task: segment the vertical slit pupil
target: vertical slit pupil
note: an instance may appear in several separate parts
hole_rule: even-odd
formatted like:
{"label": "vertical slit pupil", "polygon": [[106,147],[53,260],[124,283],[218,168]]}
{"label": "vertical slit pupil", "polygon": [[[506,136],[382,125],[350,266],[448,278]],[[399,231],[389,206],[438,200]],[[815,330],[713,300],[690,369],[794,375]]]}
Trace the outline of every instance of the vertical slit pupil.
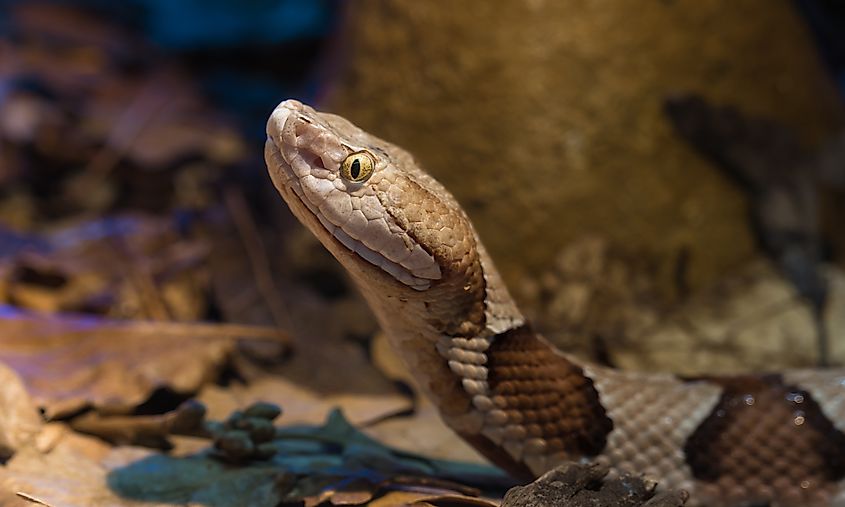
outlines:
{"label": "vertical slit pupil", "polygon": [[360,167],[360,161],[359,159],[355,159],[352,163],[350,169],[350,174],[353,179],[357,179],[360,175],[361,170]]}

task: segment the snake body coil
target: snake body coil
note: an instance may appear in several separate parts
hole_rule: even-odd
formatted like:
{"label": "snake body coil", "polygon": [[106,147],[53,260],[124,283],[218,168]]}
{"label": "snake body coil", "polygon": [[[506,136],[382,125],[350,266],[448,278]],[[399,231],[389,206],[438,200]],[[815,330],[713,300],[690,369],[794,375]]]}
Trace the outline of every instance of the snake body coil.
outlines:
{"label": "snake body coil", "polygon": [[450,193],[417,165],[409,153],[365,132],[338,116],[319,112],[293,99],[277,106],[268,123],[265,156],[272,181],[297,218],[307,226],[350,273],[400,355],[450,427],[497,464],[519,476],[534,477],[565,460],[604,459],[616,469],[650,474],[667,487],[687,489],[693,504],[717,506],[763,505],[784,506],[824,506],[845,504],[845,370],[804,370],[757,376],[715,377],[685,381],[673,375],[625,372],[592,365],[555,349],[531,329],[509,294],[464,211]]}

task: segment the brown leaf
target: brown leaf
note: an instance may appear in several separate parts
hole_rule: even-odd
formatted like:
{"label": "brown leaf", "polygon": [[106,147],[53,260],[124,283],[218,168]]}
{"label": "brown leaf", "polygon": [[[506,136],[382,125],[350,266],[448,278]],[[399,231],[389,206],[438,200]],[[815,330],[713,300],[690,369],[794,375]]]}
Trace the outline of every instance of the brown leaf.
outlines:
{"label": "brown leaf", "polygon": [[132,318],[152,318],[160,320],[196,320],[205,313],[207,283],[203,264],[209,248],[202,240],[187,239],[179,235],[175,221],[139,214],[126,214],[70,223],[40,238],[47,246],[36,252],[31,250],[2,259],[4,290],[1,295],[5,302],[30,309],[53,312],[64,311],[105,314],[113,317]]}
{"label": "brown leaf", "polygon": [[7,457],[22,445],[32,440],[41,429],[42,421],[37,409],[26,390],[21,380],[15,372],[4,365],[0,363],[0,457]]}
{"label": "brown leaf", "polygon": [[411,491],[388,491],[385,495],[378,497],[367,505],[371,507],[393,507],[410,505],[425,498],[430,497],[430,493]]}
{"label": "brown leaf", "polygon": [[367,393],[338,392],[326,394],[279,376],[264,376],[246,385],[230,386],[224,389],[209,384],[197,398],[209,408],[209,418],[223,419],[233,411],[259,401],[264,401],[279,404],[284,410],[284,420],[286,424],[321,424],[333,408],[340,407],[351,423],[359,425],[381,419],[387,416],[411,410],[411,403],[409,399],[397,392]]}
{"label": "brown leaf", "polygon": [[36,403],[44,407],[47,417],[52,418],[72,413],[88,405],[113,413],[126,413],[143,401],[157,388],[166,387],[181,393],[194,392],[214,376],[232,349],[233,337],[245,329],[207,324],[167,323],[116,320],[22,313],[7,309],[0,323],[0,360],[18,372]]}
{"label": "brown leaf", "polygon": [[25,448],[15,455],[0,471],[0,504],[19,506],[39,505],[28,500],[35,499],[42,504],[58,507],[98,507],[115,506],[138,507],[163,507],[170,504],[138,502],[121,498],[108,487],[106,480],[108,469],[101,463],[110,453],[111,447],[97,439],[66,433],[57,446],[45,455],[33,448]]}
{"label": "brown leaf", "polygon": [[276,506],[291,477],[273,466],[230,467],[204,457],[178,459],[133,447],[112,448],[98,439],[78,435],[68,432],[55,448],[45,455],[30,447],[18,453],[0,471],[0,504],[20,506],[33,504],[22,502],[23,495],[55,507],[104,507],[108,506],[145,507],[161,507],[177,505],[225,505]]}
{"label": "brown leaf", "polygon": [[371,491],[365,490],[359,490],[357,491],[339,491],[332,495],[329,500],[332,505],[340,506],[341,505],[362,505],[366,503],[372,498],[373,494]]}
{"label": "brown leaf", "polygon": [[[312,507],[327,503],[336,506],[363,505],[379,505],[383,506],[400,505],[415,505],[426,502],[439,507],[495,507],[497,505],[477,497],[461,494],[460,490],[473,491],[477,496],[477,491],[458,484],[426,477],[396,477],[376,483],[367,478],[341,478],[335,482],[331,482],[315,494],[302,498],[304,505]],[[379,498],[372,500],[378,494]]]}
{"label": "brown leaf", "polygon": [[376,507],[423,506],[452,507],[498,507],[498,503],[486,499],[462,495],[450,494],[433,495],[429,492],[411,491],[391,491],[386,494],[370,502],[367,506]]}
{"label": "brown leaf", "polygon": [[335,489],[324,491],[324,493],[331,505],[340,506],[357,505],[361,505],[366,503],[373,498],[378,486],[364,479],[359,479],[350,481]]}
{"label": "brown leaf", "polygon": [[417,501],[412,505],[418,505],[422,503],[436,507],[498,507],[499,503],[486,499],[462,495],[440,495],[438,496],[430,496]]}

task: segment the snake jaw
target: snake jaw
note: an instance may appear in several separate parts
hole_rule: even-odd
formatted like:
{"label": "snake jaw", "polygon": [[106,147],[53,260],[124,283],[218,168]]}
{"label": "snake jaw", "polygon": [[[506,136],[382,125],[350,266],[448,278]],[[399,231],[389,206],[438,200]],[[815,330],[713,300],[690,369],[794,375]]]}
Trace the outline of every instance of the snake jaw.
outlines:
{"label": "snake jaw", "polygon": [[[267,125],[268,139],[265,148],[265,157],[275,186],[297,216],[341,262],[353,263],[366,274],[375,271],[369,266],[376,266],[400,283],[417,291],[424,291],[441,277],[440,267],[432,255],[420,246],[391,216],[380,197],[394,191],[387,176],[394,171],[386,154],[380,148],[369,145],[367,135],[339,117],[319,113],[295,100],[288,100],[281,103],[274,111]],[[380,153],[373,176],[365,183],[352,183],[340,177],[338,170],[347,155],[362,150]],[[306,218],[306,213],[317,220]]]}

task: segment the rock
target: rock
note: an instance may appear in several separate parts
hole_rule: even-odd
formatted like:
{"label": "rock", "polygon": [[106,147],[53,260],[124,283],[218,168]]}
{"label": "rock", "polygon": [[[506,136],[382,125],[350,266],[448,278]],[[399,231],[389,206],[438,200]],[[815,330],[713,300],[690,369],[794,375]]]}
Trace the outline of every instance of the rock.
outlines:
{"label": "rock", "polygon": [[607,479],[608,470],[605,466],[595,463],[587,465],[572,463],[565,463],[546,473],[531,484],[515,487],[507,492],[502,503],[502,507],[637,507],[683,507],[689,495],[683,490],[675,490],[656,493],[656,483],[648,479],[625,474]]}
{"label": "rock", "polygon": [[812,143],[827,138],[842,121],[842,110],[805,26],[791,2],[710,0],[694,2],[559,1],[529,0],[508,2],[468,1],[457,3],[362,0],[349,10],[344,47],[351,56],[324,107],[335,110],[366,129],[410,150],[464,204],[511,287],[525,265],[532,274],[547,269],[560,249],[579,236],[600,231],[615,245],[648,252],[661,268],[656,274],[662,292],[672,293],[677,273],[675,266],[683,260],[685,281],[692,291],[707,286],[755,254],[755,244],[747,220],[745,197],[722,175],[683,143],[662,113],[663,99],[674,92],[695,91],[718,103],[733,105],[802,130],[801,136]]}

